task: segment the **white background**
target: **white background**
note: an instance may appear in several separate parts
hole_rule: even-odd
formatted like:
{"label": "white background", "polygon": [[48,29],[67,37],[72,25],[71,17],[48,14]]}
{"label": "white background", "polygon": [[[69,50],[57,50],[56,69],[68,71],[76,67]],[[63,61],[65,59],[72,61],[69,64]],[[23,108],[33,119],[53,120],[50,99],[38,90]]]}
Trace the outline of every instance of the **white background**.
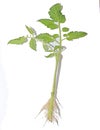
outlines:
{"label": "white background", "polygon": [[[99,0],[52,0],[0,0],[0,130],[32,130],[37,129],[52,130],[56,129],[60,130],[64,129],[71,130],[100,130],[100,25]],[[89,34],[87,37],[71,42],[63,42],[67,46],[67,50],[63,54],[63,59],[60,78],[59,82],[58,93],[58,97],[62,105],[61,110],[62,117],[59,121],[59,126],[54,124],[48,123],[43,127],[45,120],[42,113],[39,117],[35,119],[36,114],[37,115],[43,104],[45,104],[49,98],[52,85],[54,66],[54,59],[47,59],[44,57],[45,53],[41,48],[41,43],[38,43],[38,51],[36,52],[29,48],[27,44],[21,46],[11,45],[7,45],[7,42],[11,39],[28,34],[25,28],[25,25],[29,25],[36,29],[38,33],[45,31],[49,31],[49,29],[44,30],[46,28],[36,21],[41,18],[48,18],[48,9],[54,4],[60,2],[63,6],[63,12],[66,16],[66,26],[73,30],[85,31]]]}

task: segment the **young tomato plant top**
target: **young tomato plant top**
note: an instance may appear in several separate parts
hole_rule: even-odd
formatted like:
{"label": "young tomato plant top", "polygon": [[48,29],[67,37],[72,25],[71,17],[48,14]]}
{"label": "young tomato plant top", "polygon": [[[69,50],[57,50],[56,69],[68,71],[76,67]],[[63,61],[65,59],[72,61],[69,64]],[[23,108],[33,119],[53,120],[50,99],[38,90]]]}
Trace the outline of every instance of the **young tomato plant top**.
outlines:
{"label": "young tomato plant top", "polygon": [[49,52],[49,53],[46,57],[46,58],[55,57],[55,61],[56,65],[55,66],[54,77],[52,89],[50,98],[49,99],[45,105],[44,105],[40,111],[41,113],[44,109],[46,111],[45,115],[46,119],[47,120],[51,122],[55,121],[58,125],[58,117],[60,116],[59,101],[57,98],[57,91],[58,79],[61,65],[62,55],[62,51],[66,49],[66,47],[62,45],[62,44],[64,40],[71,41],[75,39],[81,38],[87,35],[87,33],[82,31],[69,31],[71,30],[67,27],[61,27],[61,23],[62,24],[66,22],[66,17],[62,13],[63,6],[59,3],[58,3],[54,5],[49,9],[48,15],[49,13],[49,18],[45,18],[37,20],[44,25],[48,28],[52,30],[58,30],[58,33],[51,34],[46,32],[38,34],[37,34],[36,30],[29,26],[26,26],[26,28],[30,35],[24,36],[18,37],[20,38],[13,39],[8,42],[8,44],[15,44],[20,45],[26,43],[27,41],[30,47],[30,48],[36,51],[37,49],[37,45],[38,41],[41,41],[45,52]]}
{"label": "young tomato plant top", "polygon": [[[66,18],[65,15],[61,14],[63,13],[61,12],[63,7],[62,6],[60,3],[56,3],[58,4],[53,5],[50,9],[48,13],[50,17],[51,18],[39,19],[38,21],[47,27],[53,30],[58,29],[58,34],[54,34],[52,35],[46,32],[47,33],[41,33],[37,35],[36,31],[31,27],[27,26],[26,27],[26,28],[30,34],[28,37],[28,35],[26,36],[22,36],[18,38],[10,40],[8,43],[9,44],[16,44],[18,45],[23,44],[29,41],[29,45],[33,50],[37,50],[36,43],[38,40],[42,42],[43,43],[43,47],[46,52],[52,52],[49,54],[51,55],[46,57],[50,57],[54,55],[53,54],[57,53],[58,51],[63,49],[64,48],[61,43],[63,42],[61,41],[67,40],[69,41],[83,37],[87,35],[87,33],[82,31],[68,31],[71,30],[67,27],[65,27],[61,28],[61,24],[65,23],[66,22]],[[62,34],[63,32],[63,36]]]}

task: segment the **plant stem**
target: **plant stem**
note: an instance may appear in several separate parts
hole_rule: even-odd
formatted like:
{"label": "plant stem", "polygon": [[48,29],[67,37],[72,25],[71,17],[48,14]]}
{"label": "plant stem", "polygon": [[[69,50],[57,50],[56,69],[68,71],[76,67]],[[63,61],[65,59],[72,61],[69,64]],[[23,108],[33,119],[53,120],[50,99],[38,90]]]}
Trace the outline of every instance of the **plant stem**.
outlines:
{"label": "plant stem", "polygon": [[[58,107],[57,104],[56,100],[57,98],[57,89],[58,83],[59,71],[61,59],[62,57],[60,55],[56,55],[58,56],[55,56],[56,62],[54,74],[53,85],[51,95],[51,97],[49,101],[48,115],[47,118],[48,116],[48,120],[52,122],[54,118],[54,115],[55,109],[59,109],[56,107]],[[60,110],[58,110],[58,111],[59,111]]]}
{"label": "plant stem", "polygon": [[[62,40],[61,29],[60,22],[58,23],[59,31],[59,39],[60,37],[59,42],[61,48],[62,45]],[[61,53],[61,52],[60,51],[60,53]]]}
{"label": "plant stem", "polygon": [[60,23],[58,23],[59,27],[59,39],[60,49],[58,53],[56,54],[55,55],[55,61],[56,61],[54,74],[53,85],[52,89],[51,96],[49,104],[48,113],[48,120],[52,122],[53,120],[54,117],[57,123],[57,120],[54,116],[54,112],[56,108],[54,107],[58,107],[56,102],[57,96],[57,91],[58,81],[60,69],[61,61],[62,58],[61,51],[62,42],[61,31]]}

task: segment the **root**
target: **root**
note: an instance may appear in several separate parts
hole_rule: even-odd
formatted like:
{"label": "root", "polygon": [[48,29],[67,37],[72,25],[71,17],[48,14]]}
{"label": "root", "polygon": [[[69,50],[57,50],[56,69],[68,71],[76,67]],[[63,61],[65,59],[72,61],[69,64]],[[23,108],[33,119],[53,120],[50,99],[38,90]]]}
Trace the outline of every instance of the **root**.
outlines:
{"label": "root", "polygon": [[[47,103],[43,106],[38,114],[38,116],[41,112],[45,111],[45,113],[46,123],[48,121],[52,123],[52,122],[56,122],[58,126],[58,119],[61,115],[60,112],[59,103],[58,99],[54,99],[53,104],[51,104],[51,99],[52,98],[50,98]],[[50,104],[51,105],[53,106],[51,108]]]}

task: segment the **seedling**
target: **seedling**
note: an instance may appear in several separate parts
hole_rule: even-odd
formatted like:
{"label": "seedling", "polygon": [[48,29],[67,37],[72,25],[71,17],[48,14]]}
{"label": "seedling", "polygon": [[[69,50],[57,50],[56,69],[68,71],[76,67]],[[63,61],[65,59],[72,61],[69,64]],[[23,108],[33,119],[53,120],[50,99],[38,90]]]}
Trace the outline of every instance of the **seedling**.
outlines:
{"label": "seedling", "polygon": [[57,3],[50,8],[48,13],[50,17],[48,18],[39,19],[38,22],[42,23],[44,25],[48,28],[52,30],[57,30],[57,33],[51,34],[46,32],[44,33],[37,34],[36,30],[29,26],[26,26],[26,28],[30,35],[24,36],[18,37],[20,38],[13,39],[8,42],[8,44],[14,44],[21,45],[27,42],[28,42],[29,45],[31,49],[33,49],[35,52],[37,49],[38,40],[39,41],[41,41],[43,46],[44,51],[50,53],[44,57],[48,58],[52,58],[51,57],[55,58],[55,67],[53,83],[51,94],[51,96],[47,102],[42,108],[40,111],[40,113],[43,111],[47,112],[45,114],[46,120],[52,122],[56,122],[58,125],[58,120],[60,116],[59,99],[58,101],[57,94],[57,89],[59,77],[60,70],[62,58],[62,53],[66,48],[66,46],[63,46],[63,41],[71,41],[75,39],[81,38],[87,35],[87,33],[82,31],[69,31],[71,30],[67,27],[61,27],[61,24],[65,23],[66,19],[65,15],[62,14],[62,12],[63,6],[59,3]]}

